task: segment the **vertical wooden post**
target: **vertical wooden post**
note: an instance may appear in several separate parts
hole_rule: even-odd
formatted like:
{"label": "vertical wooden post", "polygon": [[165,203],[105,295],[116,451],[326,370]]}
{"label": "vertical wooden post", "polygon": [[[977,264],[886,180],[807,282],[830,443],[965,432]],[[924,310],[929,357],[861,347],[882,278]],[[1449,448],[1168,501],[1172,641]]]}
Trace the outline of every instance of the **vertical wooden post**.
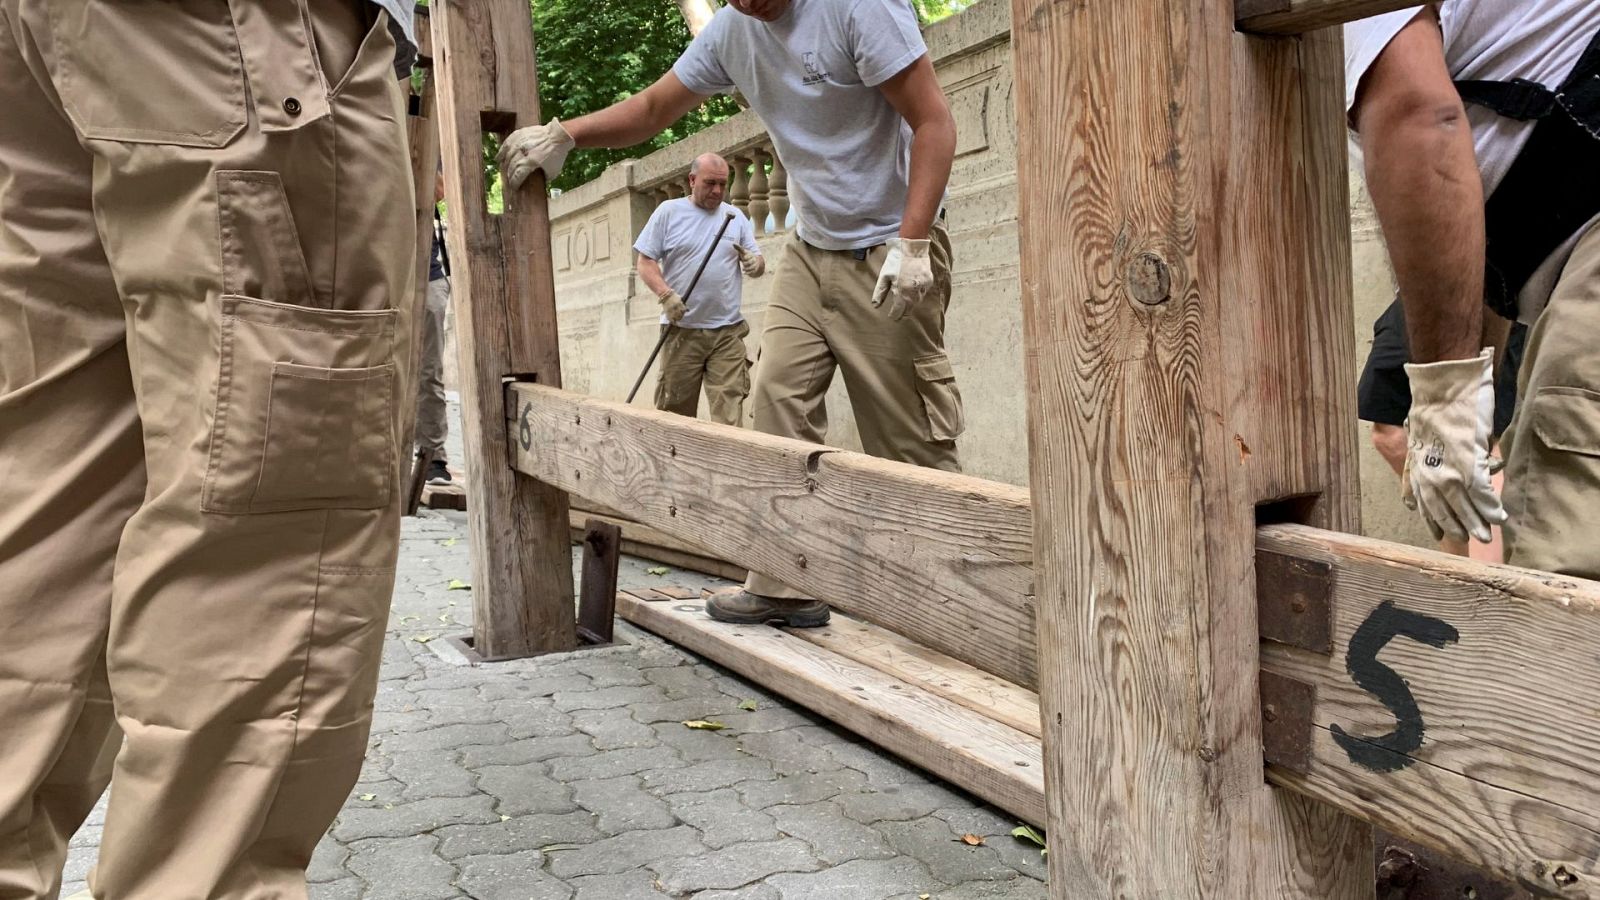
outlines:
{"label": "vertical wooden post", "polygon": [[[418,7],[416,21],[418,52],[416,67],[421,72],[420,89],[414,83],[409,93],[407,128],[411,155],[417,229],[416,283],[413,324],[411,332],[412,377],[406,382],[415,386],[421,370],[422,333],[429,279],[436,183],[440,152],[432,42],[427,7]],[[405,448],[412,461],[403,515],[412,516],[417,512],[431,454],[414,454],[416,408],[414,387],[412,392],[401,399],[407,411],[404,420]]]}
{"label": "vertical wooden post", "polygon": [[1301,496],[1290,516],[1340,530],[1357,528],[1352,334],[1340,40],[1336,30],[1297,38],[1256,38],[1234,33],[1233,4],[1188,0],[1013,0],[1021,235],[1043,718],[1050,825],[1052,898],[1094,898],[1372,898],[1369,829],[1322,806],[1264,785],[1261,743],[1253,559],[1257,505]]}
{"label": "vertical wooden post", "polygon": [[450,228],[449,243],[459,352],[473,560],[475,649],[486,659],[502,659],[573,648],[576,644],[567,498],[564,492],[520,475],[511,468],[513,441],[519,439],[505,395],[507,381],[533,381],[558,388],[561,384],[545,179],[536,175],[518,194],[506,196],[503,215],[487,209],[484,133],[503,134],[540,121],[530,11],[526,0],[435,0],[432,17]]}

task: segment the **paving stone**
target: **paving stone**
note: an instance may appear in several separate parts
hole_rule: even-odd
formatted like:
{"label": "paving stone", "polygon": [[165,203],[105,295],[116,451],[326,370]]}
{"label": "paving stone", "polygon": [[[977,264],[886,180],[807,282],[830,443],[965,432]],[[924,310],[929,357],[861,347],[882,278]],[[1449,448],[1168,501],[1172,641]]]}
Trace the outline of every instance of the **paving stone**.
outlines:
{"label": "paving stone", "polygon": [[531,814],[558,814],[572,812],[577,809],[568,786],[545,775],[541,765],[536,764],[519,766],[486,766],[478,769],[477,788],[494,798],[496,811],[500,814],[514,817]]}
{"label": "paving stone", "polygon": [[662,860],[698,855],[707,851],[694,829],[686,826],[679,826],[671,829],[633,832],[592,843],[578,849],[551,853],[550,872],[563,879],[586,875],[619,874]]}
{"label": "paving stone", "polygon": [[813,872],[823,867],[823,863],[812,854],[808,845],[794,838],[775,841],[736,844],[701,855],[655,863],[650,866],[659,874],[659,882],[670,894],[683,895],[709,889],[730,889],[740,887],[782,872]]}
{"label": "paving stone", "polygon": [[889,860],[857,860],[814,873],[773,875],[766,883],[778,889],[783,900],[882,900],[904,894],[916,895],[925,892],[936,897],[943,886],[933,878],[923,863],[915,859],[900,858]]}
{"label": "paving stone", "polygon": [[701,675],[697,668],[685,666],[674,666],[645,670],[644,674],[648,681],[660,687],[669,699],[676,700],[697,697],[716,697],[720,692],[716,684]]}
{"label": "paving stone", "polygon": [[598,750],[610,750],[631,747],[654,746],[658,741],[656,733],[652,727],[635,721],[622,709],[606,709],[602,710],[579,710],[570,714],[574,726],[592,737],[594,745]]}
{"label": "paving stone", "polygon": [[723,731],[710,731],[688,728],[680,722],[665,722],[648,726],[656,736],[657,740],[674,748],[686,762],[694,763],[717,759],[738,759],[748,755],[742,749],[736,737]]}
{"label": "paving stone", "polygon": [[707,792],[751,780],[771,779],[776,777],[770,763],[752,756],[739,759],[715,760],[693,764],[677,769],[652,771],[645,774],[645,785],[647,789],[662,795],[688,791]]}
{"label": "paving stone", "polygon": [[577,804],[595,814],[601,831],[608,834],[617,835],[633,831],[671,828],[679,823],[664,801],[642,790],[637,776],[623,776],[619,778],[574,782],[570,786]]}
{"label": "paving stone", "polygon": [[600,752],[591,756],[554,759],[550,763],[551,776],[560,782],[568,782],[616,777],[652,770],[675,769],[686,764],[670,747],[647,748],[632,748]]}
{"label": "paving stone", "polygon": [[515,680],[483,683],[478,686],[478,693],[481,700],[485,702],[508,700],[518,700],[525,701],[551,697],[558,692],[574,693],[592,689],[594,684],[585,676],[578,674],[544,676],[528,673]]}
{"label": "paving stone", "polygon": [[306,876],[308,883],[324,883],[349,878],[352,873],[344,866],[351,852],[335,841],[325,839],[318,844],[313,854]]}
{"label": "paving stone", "polygon": [[579,671],[590,680],[597,689],[618,686],[643,686],[649,684],[645,674],[636,664],[634,659],[619,659],[597,658],[592,662],[578,665]]}
{"label": "paving stone", "polygon": [[576,733],[576,727],[568,714],[556,709],[549,700],[509,700],[495,702],[491,707],[496,720],[504,724],[514,739],[563,737]]}
{"label": "paving stone", "polygon": [[846,817],[837,804],[830,801],[797,806],[775,806],[768,810],[779,830],[807,842],[822,860],[835,865],[855,859],[872,858],[889,858],[896,855],[894,848],[880,831]]}
{"label": "paving stone", "polygon": [[866,776],[854,770],[842,769],[835,772],[783,776],[773,780],[759,780],[739,783],[736,787],[747,805],[756,810],[780,804],[800,805],[831,799],[847,792],[856,793],[866,790]]}
{"label": "paving stone", "polygon": [[590,756],[595,752],[591,738],[585,734],[578,733],[551,738],[539,737],[523,739],[506,744],[465,747],[461,749],[461,761],[467,769],[475,771],[487,766],[504,765],[528,765],[558,758]]}
{"label": "paving stone", "polygon": [[367,894],[387,900],[454,900],[460,895],[453,883],[457,874],[456,869],[433,853],[439,841],[432,835],[418,835],[404,839],[362,843],[355,846],[347,864],[349,868],[368,885]]}
{"label": "paving stone", "polygon": [[477,793],[476,777],[457,762],[455,751],[421,751],[395,754],[391,757],[387,771],[392,778],[404,785],[402,800],[409,801],[432,797],[466,797]]}
{"label": "paving stone", "polygon": [[339,841],[348,842],[377,837],[398,838],[427,833],[448,825],[459,824],[479,824],[499,820],[492,808],[493,799],[484,795],[465,798],[437,798],[396,805],[391,809],[379,807],[345,807],[331,832]]}
{"label": "paving stone", "polygon": [[772,816],[745,806],[738,793],[730,788],[702,794],[684,793],[669,795],[666,799],[667,806],[678,819],[700,831],[702,840],[710,848],[717,849],[736,843],[778,840],[781,836]]}
{"label": "paving stone", "polygon": [[934,815],[950,824],[951,828],[959,834],[971,833],[987,837],[1006,835],[1021,822],[1017,819],[987,807],[958,808],[935,810]]}
{"label": "paving stone", "polygon": [[589,709],[615,709],[636,704],[647,704],[665,702],[665,696],[659,687],[652,686],[629,686],[628,685],[577,692],[557,692],[552,699],[555,707],[564,712]]}
{"label": "paving stone", "polygon": [[788,730],[802,740],[815,746],[828,747],[845,744],[858,744],[860,740],[847,730],[823,721],[819,724],[800,726]]}
{"label": "paving stone", "polygon": [[599,839],[602,835],[593,827],[592,816],[585,811],[557,815],[531,815],[485,824],[451,826],[439,829],[436,833],[440,840],[439,855],[446,859],[484,855],[507,855],[530,849],[545,849],[557,846],[581,845]]}
{"label": "paving stone", "polygon": [[870,784],[877,787],[928,783],[928,778],[922,772],[887,756],[880,751],[861,744],[835,744],[826,749],[842,765],[863,772],[868,778]]}
{"label": "paving stone", "polygon": [[1041,848],[1029,841],[1011,837],[1008,830],[1005,835],[990,838],[988,842],[1003,863],[1033,878],[1043,880],[1047,878],[1048,870],[1047,859],[1041,854]]}
{"label": "paving stone", "polygon": [[693,895],[694,900],[782,900],[780,892],[776,888],[766,884],[756,884],[729,891],[714,890],[701,892]]}
{"label": "paving stone", "polygon": [[723,717],[730,729],[740,734],[752,734],[778,731],[815,724],[817,720],[795,709],[779,707],[769,707],[752,711],[736,710]]}
{"label": "paving stone", "polygon": [[706,696],[661,702],[630,705],[630,713],[634,719],[644,724],[667,723],[679,723],[683,721],[714,718],[719,720],[738,711],[737,705],[739,701],[727,696]]}
{"label": "paving stone", "polygon": [[468,724],[464,725],[451,725],[410,733],[388,735],[383,738],[379,748],[392,757],[401,753],[431,750],[454,750],[465,746],[508,743],[512,738],[503,724]]}
{"label": "paving stone", "polygon": [[836,771],[843,768],[834,756],[824,749],[807,744],[789,731],[740,734],[737,739],[740,746],[752,755],[769,761],[779,775]]}
{"label": "paving stone", "polygon": [[[1043,882],[1028,877],[1018,877],[1009,881],[971,882],[941,891],[936,896],[938,900],[1048,900],[1048,889]],[[696,900],[703,900],[707,895],[697,895]]]}
{"label": "paving stone", "polygon": [[544,855],[536,850],[510,855],[478,856],[462,859],[457,863],[460,873],[456,884],[477,900],[569,900],[575,892],[571,887],[541,870]]}
{"label": "paving stone", "polygon": [[948,789],[938,785],[924,783],[885,787],[875,792],[865,793],[841,794],[836,800],[847,816],[866,825],[885,820],[905,821],[930,815],[934,810],[959,805],[961,799]]}
{"label": "paving stone", "polygon": [[656,887],[654,874],[644,869],[625,873],[574,878],[571,883],[577,890],[574,900],[660,900],[668,896]]}
{"label": "paving stone", "polygon": [[310,900],[361,900],[366,888],[365,884],[358,877],[350,876],[335,882],[308,885]]}
{"label": "paving stone", "polygon": [[930,816],[903,823],[884,822],[878,827],[899,854],[923,860],[935,878],[950,885],[982,880],[1010,880],[1017,876],[1017,871],[1001,862],[994,849],[986,845],[972,846],[963,842],[958,834],[943,820]]}

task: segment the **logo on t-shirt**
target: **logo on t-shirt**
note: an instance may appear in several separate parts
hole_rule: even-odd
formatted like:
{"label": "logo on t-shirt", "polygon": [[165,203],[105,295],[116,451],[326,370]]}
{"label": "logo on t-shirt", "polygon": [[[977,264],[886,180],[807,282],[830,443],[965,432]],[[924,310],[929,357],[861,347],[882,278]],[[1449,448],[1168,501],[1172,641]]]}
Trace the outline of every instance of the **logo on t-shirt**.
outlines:
{"label": "logo on t-shirt", "polygon": [[812,51],[804,51],[802,57],[803,65],[806,73],[802,80],[802,85],[809,86],[822,82],[830,77],[830,73],[820,71],[817,66],[816,52]]}

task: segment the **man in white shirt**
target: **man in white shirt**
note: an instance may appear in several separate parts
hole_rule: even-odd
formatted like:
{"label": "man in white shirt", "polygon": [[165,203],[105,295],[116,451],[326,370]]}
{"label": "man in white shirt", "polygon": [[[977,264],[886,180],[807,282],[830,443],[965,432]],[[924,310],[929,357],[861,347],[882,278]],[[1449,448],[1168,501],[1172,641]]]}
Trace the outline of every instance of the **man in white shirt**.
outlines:
{"label": "man in white shirt", "polygon": [[[1600,321],[1600,108],[1600,5],[1588,0],[1453,0],[1354,22],[1346,28],[1348,108],[1360,144],[1367,181],[1387,242],[1407,320],[1411,358],[1405,494],[1439,537],[1489,539],[1491,525],[1504,521],[1507,562],[1569,574],[1600,578],[1600,543],[1592,540],[1593,510],[1600,497],[1600,356],[1593,349]],[[1504,325],[1485,313],[1485,303],[1496,313],[1532,325],[1518,383],[1519,408],[1500,446],[1508,462],[1505,506],[1490,485],[1494,395],[1492,347],[1503,346]]]}
{"label": "man in white shirt", "polygon": [[[663,308],[662,327],[666,332],[655,399],[657,408],[694,418],[703,382],[712,420],[728,425],[741,426],[750,384],[745,338],[750,331],[741,311],[742,275],[759,278],[766,269],[748,217],[723,201],[730,171],[724,158],[709,152],[693,160],[689,174],[690,196],[668,200],[656,208],[633,246],[639,255],[635,268],[644,284],[657,296]],[[734,218],[723,231],[723,224],[729,214]],[[721,233],[719,246],[706,255]]]}
{"label": "man in white shirt", "polygon": [[[580,119],[521,129],[509,136],[499,159],[513,191],[534,169],[553,177],[573,147],[627,147],[652,137],[712,94],[740,91],[764,122],[788,171],[799,222],[776,273],[764,329],[753,395],[754,428],[759,431],[821,443],[827,434],[824,398],[836,369],[844,374],[865,451],[878,456],[951,471],[960,470],[955,440],[964,429],[961,400],[944,346],[944,319],[950,295],[950,243],[940,212],[955,148],[955,124],[908,0],[729,0],[665,76],[641,93]],[[767,576],[753,572],[743,591],[711,597],[706,610],[717,620],[739,623],[780,622],[796,628],[826,624],[829,607]]]}

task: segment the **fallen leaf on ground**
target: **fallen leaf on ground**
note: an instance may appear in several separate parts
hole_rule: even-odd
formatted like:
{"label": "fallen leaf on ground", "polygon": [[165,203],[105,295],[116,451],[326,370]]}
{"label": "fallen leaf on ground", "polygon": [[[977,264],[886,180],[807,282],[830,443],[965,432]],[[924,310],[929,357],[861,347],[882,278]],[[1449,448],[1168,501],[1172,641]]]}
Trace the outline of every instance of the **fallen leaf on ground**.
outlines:
{"label": "fallen leaf on ground", "polygon": [[510,816],[501,814],[499,818],[501,822],[505,822],[510,820]]}
{"label": "fallen leaf on ground", "polygon": [[1010,833],[1012,837],[1028,841],[1042,848],[1046,846],[1046,841],[1044,835],[1031,826],[1024,824],[1013,829]]}
{"label": "fallen leaf on ground", "polygon": [[966,844],[972,846],[980,846],[985,844],[985,839],[981,836],[969,833],[961,836],[960,840]]}
{"label": "fallen leaf on ground", "polygon": [[741,702],[738,706],[739,710],[752,711],[757,710],[758,706],[756,701],[752,699],[748,699]]}
{"label": "fallen leaf on ground", "polygon": [[681,723],[688,728],[698,730],[717,731],[725,729],[727,726],[723,723],[705,720],[689,720]]}
{"label": "fallen leaf on ground", "polygon": [[426,643],[434,639],[435,635],[429,634],[414,635],[411,640],[418,643]]}
{"label": "fallen leaf on ground", "polygon": [[455,546],[458,542],[458,538],[454,537],[450,537],[441,541],[441,545],[445,547],[450,547]]}
{"label": "fallen leaf on ground", "polygon": [[451,616],[447,613],[442,614],[438,617],[440,622],[446,624],[450,624],[452,620],[451,621]]}
{"label": "fallen leaf on ground", "polygon": [[371,793],[364,793],[359,795],[359,798],[361,801],[368,802],[375,800],[376,795]]}
{"label": "fallen leaf on ground", "polygon": [[471,585],[458,579],[453,579],[448,583],[447,590],[471,590]]}
{"label": "fallen leaf on ground", "polygon": [[398,622],[403,625],[412,621],[416,621],[420,619],[420,615],[403,615]]}
{"label": "fallen leaf on ground", "polygon": [[646,570],[647,574],[659,576],[663,576],[669,573],[670,569],[667,567],[661,566],[663,567],[651,567]]}

